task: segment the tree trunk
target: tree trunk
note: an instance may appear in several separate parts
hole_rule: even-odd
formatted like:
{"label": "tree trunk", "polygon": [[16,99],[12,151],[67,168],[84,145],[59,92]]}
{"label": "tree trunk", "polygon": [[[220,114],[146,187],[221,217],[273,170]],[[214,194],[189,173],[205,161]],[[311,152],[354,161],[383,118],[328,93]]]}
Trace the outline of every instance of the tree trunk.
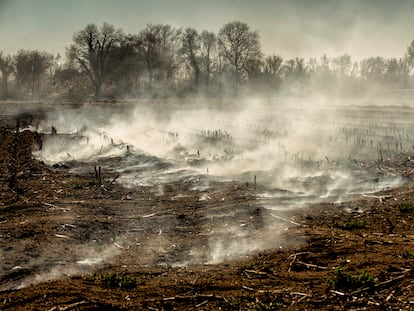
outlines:
{"label": "tree trunk", "polygon": [[235,73],[235,81],[234,85],[233,94],[235,97],[238,97],[239,86],[240,78],[239,73],[237,70]]}
{"label": "tree trunk", "polygon": [[205,90],[208,95],[209,91],[210,77],[210,67],[208,63],[206,70],[206,77],[205,84],[206,90]]}
{"label": "tree trunk", "polygon": [[200,78],[201,73],[199,69],[198,70],[198,66],[195,70],[194,75],[194,91],[197,95],[198,91],[199,93]]}
{"label": "tree trunk", "polygon": [[1,98],[3,99],[7,99],[8,97],[8,76],[3,73],[2,82],[2,89]]}
{"label": "tree trunk", "polygon": [[96,84],[95,82],[95,98],[99,98],[101,93],[101,91],[102,83],[97,82]]}

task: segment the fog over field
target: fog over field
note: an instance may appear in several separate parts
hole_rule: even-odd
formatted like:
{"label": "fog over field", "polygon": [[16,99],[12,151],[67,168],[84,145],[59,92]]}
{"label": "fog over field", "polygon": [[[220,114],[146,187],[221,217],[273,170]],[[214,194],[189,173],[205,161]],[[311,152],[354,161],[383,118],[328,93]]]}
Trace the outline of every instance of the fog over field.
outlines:
{"label": "fog over field", "polygon": [[[148,102],[140,102],[131,105],[127,113],[107,108],[97,113],[87,105],[79,110],[58,112],[49,116],[48,121],[38,126],[40,132],[49,133],[52,125],[63,137],[51,135],[44,143],[44,148],[36,155],[50,165],[73,161],[94,163],[109,158],[126,158],[125,163],[117,163],[108,167],[122,173],[119,181],[127,186],[140,185],[152,186],[170,181],[176,181],[187,175],[201,174],[225,180],[237,180],[253,183],[256,175],[256,183],[282,190],[306,192],[299,180],[316,177],[327,178],[330,182],[325,181],[327,189],[318,189],[320,196],[330,196],[339,187],[358,187],[349,170],[359,166],[358,161],[382,162],[389,157],[411,151],[413,147],[413,132],[411,128],[411,108],[395,107],[356,106],[355,102],[338,105],[330,105],[324,100],[315,98],[273,99],[248,98],[237,100],[237,105],[230,102],[225,109],[211,105],[208,100],[196,103],[179,101],[175,103],[162,104],[165,110],[154,109]],[[374,191],[376,185],[361,184],[359,191]],[[340,189],[345,193],[356,189]]]}

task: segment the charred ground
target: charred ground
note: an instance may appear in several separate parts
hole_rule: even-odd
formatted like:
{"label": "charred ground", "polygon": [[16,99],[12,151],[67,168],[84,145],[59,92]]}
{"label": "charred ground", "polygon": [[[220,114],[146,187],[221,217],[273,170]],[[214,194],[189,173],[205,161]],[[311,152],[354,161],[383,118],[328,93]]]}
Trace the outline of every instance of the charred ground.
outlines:
{"label": "charred ground", "polygon": [[[391,170],[405,178],[404,185],[368,196],[354,196],[341,203],[321,203],[281,214],[277,228],[270,226],[266,219],[274,216],[266,209],[262,208],[256,197],[257,189],[245,183],[210,181],[205,201],[192,190],[203,177],[197,176],[166,184],[161,194],[153,187],[122,188],[116,181],[116,172],[102,171],[103,180],[97,178],[93,167],[86,174],[72,174],[63,166],[49,167],[33,159],[31,151],[39,146],[38,136],[28,131],[18,132],[10,126],[1,132],[0,157],[2,174],[1,185],[0,227],[1,246],[0,302],[2,310],[172,310],[177,309],[198,310],[347,309],[412,309],[414,302],[413,264],[414,260],[414,194],[412,178],[413,163],[406,160],[410,154],[401,154],[382,162],[362,162],[353,164],[361,169],[378,172]],[[274,245],[268,249],[234,259],[222,257],[218,264],[202,250],[212,236],[220,238],[220,232],[215,232],[217,223],[226,224],[230,219],[243,227],[252,235],[267,235],[246,241],[274,238]],[[8,124],[15,124],[16,117],[2,118]],[[223,242],[222,249],[233,247],[237,241],[230,245]],[[196,258],[187,258],[190,252]]]}

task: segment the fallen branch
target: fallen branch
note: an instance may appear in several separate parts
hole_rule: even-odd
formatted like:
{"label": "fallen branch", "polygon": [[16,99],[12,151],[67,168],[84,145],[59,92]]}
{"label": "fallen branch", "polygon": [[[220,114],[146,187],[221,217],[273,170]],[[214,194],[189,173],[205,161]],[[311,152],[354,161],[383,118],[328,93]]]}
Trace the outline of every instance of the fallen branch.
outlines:
{"label": "fallen branch", "polygon": [[267,273],[265,272],[253,270],[249,270],[245,269],[244,271],[250,273],[261,275],[267,275]]}
{"label": "fallen branch", "polygon": [[307,297],[311,297],[313,295],[305,294],[307,293],[296,292],[292,292],[291,295],[298,295]]}
{"label": "fallen branch", "polygon": [[[170,297],[166,297],[162,298],[162,301],[166,301],[183,300],[188,300],[200,298],[206,298],[219,299],[223,299],[225,300],[223,296],[219,296],[212,294],[197,294],[195,295],[179,295]],[[154,302],[159,301],[159,299],[151,299],[150,302]]]}
{"label": "fallen branch", "polygon": [[243,285],[242,288],[250,291],[256,291],[260,292],[260,290],[256,290],[253,288],[246,286]]}
{"label": "fallen branch", "polygon": [[315,268],[323,270],[327,270],[328,268],[329,267],[315,265],[313,264],[306,263],[301,261],[295,261],[299,264],[305,265],[307,268],[312,267],[310,268]]}
{"label": "fallen branch", "polygon": [[62,308],[61,306],[59,309],[60,311],[64,311],[68,310],[73,309],[81,305],[88,304],[90,304],[90,302],[85,300],[83,301],[78,302],[68,305],[67,306]]}
{"label": "fallen branch", "polygon": [[47,310],[49,311],[65,311],[70,310],[76,308],[81,305],[90,304],[91,302],[86,300],[82,300],[82,301],[70,304],[69,305],[56,307],[56,306],[50,309]]}
{"label": "fallen branch", "polygon": [[242,288],[247,290],[249,291],[253,291],[259,293],[276,293],[280,294],[285,292],[285,290],[272,290],[268,289],[270,290],[260,289],[256,289],[246,286],[243,285]]}
{"label": "fallen branch", "polygon": [[59,234],[54,234],[55,236],[61,238],[65,238],[69,239],[71,238],[65,235]]}
{"label": "fallen branch", "polygon": [[44,203],[46,202],[42,203],[47,206],[52,207],[56,209],[58,209],[58,206],[48,203]]}
{"label": "fallen branch", "polygon": [[109,187],[120,177],[119,173],[118,175],[116,175],[108,185],[104,186],[104,190],[105,188],[106,190],[110,188]]}
{"label": "fallen branch", "polygon": [[51,207],[45,211],[49,211],[48,212],[55,210],[60,210],[64,212],[70,211],[72,209],[68,208],[65,208],[54,205],[49,203],[43,202],[42,204],[46,206]]}
{"label": "fallen branch", "polygon": [[288,259],[292,257],[292,261],[289,263],[289,267],[288,272],[292,271],[291,270],[291,268],[294,262],[296,261],[297,257],[298,256],[306,254],[308,254],[311,252],[298,252],[300,253],[296,253],[289,256]]}
{"label": "fallen branch", "polygon": [[350,296],[357,294],[367,291],[374,288],[375,289],[377,289],[384,286],[392,283],[396,281],[401,280],[407,277],[411,271],[411,269],[405,273],[399,276],[382,282],[378,283],[371,287],[366,287],[355,291],[349,294],[352,295]]}
{"label": "fallen branch", "polygon": [[269,214],[273,217],[278,219],[292,224],[298,227],[302,227],[302,225],[300,225],[300,224],[288,219],[275,215],[273,213]]}
{"label": "fallen branch", "polygon": [[292,306],[299,303],[305,299],[309,297],[310,298],[313,296],[305,293],[297,292],[293,292],[289,294],[294,295],[296,295],[303,296],[296,301],[292,301]]}
{"label": "fallen branch", "polygon": [[196,305],[195,307],[198,308],[208,303],[208,300],[207,300],[203,301],[203,302]]}
{"label": "fallen branch", "polygon": [[149,218],[156,215],[158,213],[154,213],[150,214],[141,216],[143,218]]}
{"label": "fallen branch", "polygon": [[330,292],[331,292],[338,295],[343,296],[347,295],[345,293],[334,290],[330,290]]}
{"label": "fallen branch", "polygon": [[361,196],[369,198],[373,198],[378,199],[380,203],[383,203],[383,199],[388,199],[392,197],[390,196],[382,195],[384,196],[368,195],[364,194]]}

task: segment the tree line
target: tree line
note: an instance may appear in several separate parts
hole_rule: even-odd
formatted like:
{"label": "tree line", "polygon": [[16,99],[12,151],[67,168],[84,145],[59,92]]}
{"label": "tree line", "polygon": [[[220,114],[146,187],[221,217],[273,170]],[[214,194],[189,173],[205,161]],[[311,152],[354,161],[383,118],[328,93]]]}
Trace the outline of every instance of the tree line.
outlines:
{"label": "tree line", "polygon": [[0,51],[1,99],[21,98],[65,97],[73,99],[83,98],[87,96],[113,98],[139,97],[204,96],[208,97],[227,96],[237,96],[242,93],[299,94],[316,92],[335,93],[340,92],[357,94],[379,89],[394,90],[411,88],[413,84],[414,52],[414,41],[408,46],[405,54],[399,58],[370,57],[356,62],[347,54],[331,58],[325,55],[307,60],[297,57],[285,60],[278,55],[264,55],[261,49],[260,40],[258,31],[253,31],[245,22],[236,21],[227,23],[216,33],[205,30],[199,32],[194,28],[178,29],[166,24],[149,24],[137,34],[127,34],[110,24],[106,23],[99,27],[92,23],[73,35],[73,43],[68,46],[64,57],[43,51],[33,50],[20,50],[14,55],[6,55]]}

